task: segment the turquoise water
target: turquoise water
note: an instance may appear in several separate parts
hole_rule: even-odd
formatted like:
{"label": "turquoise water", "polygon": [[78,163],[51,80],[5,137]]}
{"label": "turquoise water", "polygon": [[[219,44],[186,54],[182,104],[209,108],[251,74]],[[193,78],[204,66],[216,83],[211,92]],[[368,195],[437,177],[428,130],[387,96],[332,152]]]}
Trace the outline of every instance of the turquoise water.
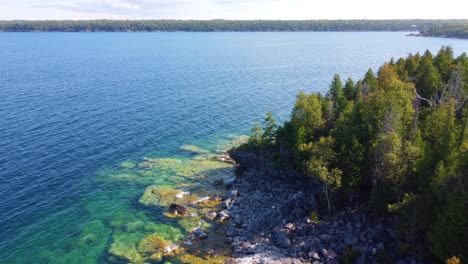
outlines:
{"label": "turquoise water", "polygon": [[[370,67],[375,70],[384,61],[427,49],[435,52],[443,45],[452,45],[456,54],[468,51],[468,40],[405,37],[405,33],[334,33],[0,33],[0,263],[111,263],[144,262],[146,257],[138,247],[142,239],[153,234],[176,244],[192,227],[200,225],[200,218],[195,216],[187,220],[168,217],[165,213],[168,202],[172,201],[174,191],[187,191],[198,197],[223,191],[210,186],[213,179],[231,176],[232,170],[227,164],[213,161],[212,157],[222,152],[229,142],[248,132],[253,122],[260,121],[266,111],[272,111],[280,121],[287,118],[298,90],[325,92],[334,73],[357,79]],[[142,198],[147,188],[167,193],[167,199],[156,202]],[[180,148],[188,144],[205,150],[189,148]],[[192,208],[200,214],[207,208]],[[208,230],[211,224],[205,221],[202,226]]]}

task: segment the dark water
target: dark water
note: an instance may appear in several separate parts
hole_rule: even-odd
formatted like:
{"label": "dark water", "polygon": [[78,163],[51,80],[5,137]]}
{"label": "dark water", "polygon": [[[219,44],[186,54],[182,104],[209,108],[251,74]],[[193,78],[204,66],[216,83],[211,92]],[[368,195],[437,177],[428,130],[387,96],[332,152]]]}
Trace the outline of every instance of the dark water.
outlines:
{"label": "dark water", "polygon": [[[369,67],[374,69],[392,57],[396,58],[427,49],[435,52],[443,45],[452,45],[456,55],[468,51],[468,40],[405,37],[405,33],[0,33],[0,263],[93,263],[106,261],[106,253],[115,245],[125,244],[128,252],[147,233],[174,234],[165,239],[175,240],[185,232],[175,222],[149,214],[137,206],[139,198],[149,185],[165,185],[179,188],[184,183],[187,167],[195,167],[197,172],[207,169],[228,173],[223,166],[200,159],[194,165],[191,154],[179,148],[184,145],[196,145],[216,154],[222,144],[248,132],[252,123],[260,120],[265,112],[272,111],[281,121],[288,116],[297,91],[326,91],[333,74],[338,73],[343,77],[360,78]],[[146,157],[165,157],[182,162],[178,169],[156,166],[142,170],[138,165]],[[149,227],[143,230],[132,230],[129,225],[140,222]]]}

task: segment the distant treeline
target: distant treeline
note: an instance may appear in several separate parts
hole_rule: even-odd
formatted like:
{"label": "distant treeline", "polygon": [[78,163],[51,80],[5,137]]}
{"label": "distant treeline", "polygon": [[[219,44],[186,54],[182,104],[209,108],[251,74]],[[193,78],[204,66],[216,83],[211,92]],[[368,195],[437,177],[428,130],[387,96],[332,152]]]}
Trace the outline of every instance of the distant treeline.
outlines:
{"label": "distant treeline", "polygon": [[466,23],[460,23],[462,24],[458,24],[444,25],[446,26],[439,25],[431,27],[427,29],[421,30],[420,34],[423,36],[443,37],[468,39],[468,24]]}
{"label": "distant treeline", "polygon": [[468,20],[290,20],[286,21],[280,20],[87,20],[77,21],[73,20],[59,21],[52,20],[42,21],[21,21],[0,21],[0,31],[9,32],[114,32],[137,31],[147,32],[162,31],[190,31],[201,32],[224,31],[421,31],[433,28],[442,28],[464,25],[468,25]]}

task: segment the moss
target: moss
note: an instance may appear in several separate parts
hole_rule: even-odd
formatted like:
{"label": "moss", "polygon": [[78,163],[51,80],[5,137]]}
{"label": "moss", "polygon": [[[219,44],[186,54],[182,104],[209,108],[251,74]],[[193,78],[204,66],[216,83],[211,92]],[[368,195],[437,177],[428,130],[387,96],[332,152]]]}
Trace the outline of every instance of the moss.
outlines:
{"label": "moss", "polygon": [[128,262],[133,263],[144,263],[144,258],[137,250],[136,246],[139,240],[139,235],[123,233],[118,233],[113,235],[113,242],[109,249],[109,253],[119,259],[122,259]]}
{"label": "moss", "polygon": [[313,211],[310,213],[310,217],[313,223],[318,224],[320,224],[319,215],[317,211]]}
{"label": "moss", "polygon": [[138,245],[138,252],[142,253],[143,254],[152,254],[158,252],[163,253],[167,247],[171,246],[171,242],[166,240],[161,239],[160,237],[154,234],[152,234],[142,239]]}
{"label": "moss", "polygon": [[[170,187],[150,186],[146,190],[142,196],[139,200],[140,203],[147,206],[151,205],[155,205],[168,206],[173,203],[191,204],[200,198],[196,195],[192,194],[183,194],[183,190],[174,189]],[[182,197],[178,196],[182,194]]]}
{"label": "moss", "polygon": [[126,169],[132,169],[136,167],[136,164],[132,161],[125,161],[121,163],[120,167]]}
{"label": "moss", "polygon": [[142,221],[137,221],[133,222],[130,222],[126,224],[126,229],[128,232],[132,232],[143,231],[145,230],[145,223]]}
{"label": "moss", "polygon": [[184,145],[179,148],[182,150],[183,150],[197,154],[205,154],[209,153],[209,151],[205,149],[192,145]]}
{"label": "moss", "polygon": [[182,263],[199,264],[216,264],[225,263],[228,258],[228,257],[221,255],[210,256],[206,256],[205,258],[200,257],[190,254],[187,253],[180,256],[179,259]]}
{"label": "moss", "polygon": [[173,170],[177,169],[182,163],[182,161],[178,159],[168,158],[144,158],[143,160],[138,166],[146,168],[150,168],[155,169],[166,171]]}

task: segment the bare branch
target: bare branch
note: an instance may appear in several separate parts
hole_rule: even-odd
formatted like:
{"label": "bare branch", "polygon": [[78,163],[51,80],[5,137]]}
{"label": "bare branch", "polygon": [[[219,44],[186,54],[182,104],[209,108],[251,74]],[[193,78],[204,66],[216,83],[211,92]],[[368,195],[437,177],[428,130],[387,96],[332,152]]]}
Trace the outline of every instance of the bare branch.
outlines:
{"label": "bare branch", "polygon": [[429,103],[430,107],[433,107],[434,106],[434,102],[421,96],[417,93],[416,88],[414,88],[414,92],[417,98],[421,100],[425,101]]}

